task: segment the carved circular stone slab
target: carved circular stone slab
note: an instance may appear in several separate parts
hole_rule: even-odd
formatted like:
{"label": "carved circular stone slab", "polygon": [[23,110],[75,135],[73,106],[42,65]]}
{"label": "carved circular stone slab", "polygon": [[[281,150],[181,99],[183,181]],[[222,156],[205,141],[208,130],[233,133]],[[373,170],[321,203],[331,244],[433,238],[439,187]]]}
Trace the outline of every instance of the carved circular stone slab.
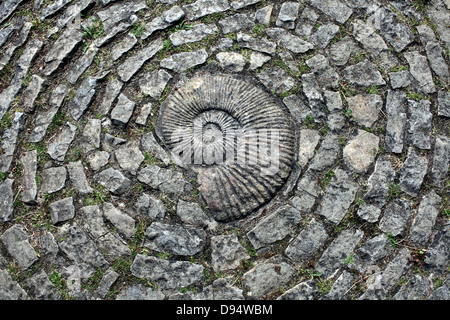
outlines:
{"label": "carved circular stone slab", "polygon": [[226,75],[205,75],[193,78],[172,92],[162,104],[156,130],[159,137],[171,152],[175,162],[179,165],[196,172],[201,194],[216,221],[226,222],[242,218],[269,202],[285,184],[293,167],[296,151],[295,127],[288,110],[280,100],[251,78]]}

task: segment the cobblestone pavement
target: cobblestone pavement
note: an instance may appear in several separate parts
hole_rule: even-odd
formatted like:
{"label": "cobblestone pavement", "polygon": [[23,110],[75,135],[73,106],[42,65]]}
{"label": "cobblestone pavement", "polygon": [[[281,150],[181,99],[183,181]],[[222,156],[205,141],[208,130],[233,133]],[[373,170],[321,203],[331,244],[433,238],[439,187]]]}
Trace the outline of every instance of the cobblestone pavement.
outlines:
{"label": "cobblestone pavement", "polygon": [[[2,0],[0,10],[0,299],[296,299],[311,300],[334,299],[449,299],[449,219],[450,95],[449,90],[450,2],[446,0],[423,1],[315,0],[293,1],[248,0],[78,0]],[[185,117],[204,102],[211,104],[204,117],[218,117],[226,97],[238,109],[251,104],[268,126],[279,125],[273,110],[284,110],[296,136],[295,153],[282,141],[289,165],[271,185],[238,170],[219,188],[214,184],[226,168],[215,165],[197,170],[175,162],[161,134],[174,118],[158,122],[161,113],[171,108],[173,117]],[[236,79],[236,86],[202,89],[202,79],[211,79]],[[246,113],[237,117],[228,112],[229,126],[259,121],[259,115]],[[187,85],[197,98],[190,104],[190,95],[182,96]],[[268,110],[260,94],[272,101]]]}

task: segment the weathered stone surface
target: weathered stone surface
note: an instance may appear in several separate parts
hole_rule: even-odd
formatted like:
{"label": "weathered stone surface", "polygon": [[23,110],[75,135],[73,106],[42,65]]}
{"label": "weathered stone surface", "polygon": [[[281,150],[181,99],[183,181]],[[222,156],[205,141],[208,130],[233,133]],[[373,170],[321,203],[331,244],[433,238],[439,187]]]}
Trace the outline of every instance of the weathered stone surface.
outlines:
{"label": "weathered stone surface", "polygon": [[449,300],[450,296],[450,288],[448,278],[447,279],[442,286],[438,288],[432,293],[428,299],[431,300],[441,300],[446,301],[444,300]]}
{"label": "weathered stone surface", "polygon": [[395,172],[392,167],[390,162],[386,159],[378,159],[376,163],[375,168],[373,174],[369,178],[367,182],[367,190],[362,198],[366,204],[371,204],[375,205],[379,208],[382,208],[384,206],[386,197],[388,195],[389,187],[388,189],[389,184],[393,182],[395,176]]}
{"label": "weathered stone surface", "polygon": [[388,50],[388,48],[382,37],[376,32],[374,27],[372,27],[369,23],[365,23],[358,19],[352,23],[353,31],[355,35],[355,40],[361,43],[366,50],[370,52],[379,53],[385,50]]}
{"label": "weathered stone surface", "polygon": [[40,19],[42,20],[45,19],[54,14],[60,10],[69,3],[70,3],[70,0],[59,0],[51,3],[46,6],[45,6],[40,15]]}
{"label": "weathered stone surface", "polygon": [[39,272],[34,274],[26,280],[26,284],[30,289],[30,294],[37,300],[58,300],[61,298],[61,294],[57,289],[52,283],[47,275],[43,269]]}
{"label": "weathered stone surface", "polygon": [[324,171],[331,168],[335,162],[338,158],[339,152],[339,139],[338,135],[332,133],[328,133],[324,138],[319,148],[313,157],[311,161],[309,166],[309,170],[316,172]]}
{"label": "weathered stone surface", "polygon": [[131,56],[122,64],[117,68],[117,72],[121,80],[127,83],[135,73],[141,68],[144,63],[150,59],[159,51],[163,48],[163,42],[160,38],[152,42],[144,48],[139,51],[135,54]]}
{"label": "weathered stone surface", "polygon": [[385,298],[389,290],[394,286],[405,271],[407,269],[411,255],[407,248],[402,248],[398,253],[380,274],[378,281],[375,281],[373,284],[369,285],[365,293],[358,298],[360,300],[377,300]]}
{"label": "weathered stone surface", "polygon": [[0,4],[0,23],[4,23],[2,22],[7,19],[11,14],[23,0],[6,0]]}
{"label": "weathered stone surface", "polygon": [[35,101],[42,89],[45,80],[34,74],[31,78],[30,82],[26,88],[23,93],[23,97],[24,101],[23,104],[23,108],[26,113],[30,113],[34,112],[35,108]]}
{"label": "weathered stone surface", "polygon": [[240,266],[242,260],[249,259],[251,258],[246,252],[245,248],[239,243],[237,236],[232,234],[233,235],[225,235],[215,236],[211,238],[211,249],[212,247],[211,260],[212,267],[216,272],[219,271],[230,270],[235,269]]}
{"label": "weathered stone surface", "polygon": [[385,40],[393,47],[396,52],[400,52],[405,49],[408,45],[414,41],[414,36],[408,26],[399,21],[398,16],[389,10],[384,8],[379,8],[370,19],[374,21],[374,26],[378,29]]}
{"label": "weathered stone surface", "polygon": [[223,33],[226,34],[233,32],[235,33],[242,30],[251,30],[255,24],[252,20],[251,21],[247,15],[248,14],[236,14],[225,18],[218,21],[218,23]]}
{"label": "weathered stone surface", "polygon": [[0,30],[0,46],[2,46],[8,39],[12,32],[19,28],[20,26],[17,24],[13,23],[6,26]]}
{"label": "weathered stone surface", "polygon": [[27,294],[16,281],[13,280],[11,276],[7,270],[0,270],[0,300],[25,300],[29,299]]}
{"label": "weathered stone surface", "polygon": [[320,187],[316,179],[310,175],[311,171],[307,171],[302,179],[298,183],[296,196],[291,199],[290,202],[296,209],[302,212],[310,212],[315,203],[315,202],[319,195]]}
{"label": "weathered stone surface", "polygon": [[341,300],[345,299],[347,293],[351,288],[352,283],[354,278],[352,274],[348,271],[344,270],[338,278],[337,276],[337,278],[333,284],[329,293],[325,295],[324,299],[335,300]]}
{"label": "weathered stone surface", "polygon": [[83,130],[82,136],[82,140],[80,144],[81,148],[82,148],[84,153],[87,153],[100,147],[101,124],[101,119],[88,119],[88,120]]}
{"label": "weathered stone surface", "polygon": [[135,120],[135,123],[140,125],[145,126],[147,122],[149,116],[152,115],[152,111],[153,105],[152,103],[148,103],[146,104],[141,106],[139,111],[138,115]]}
{"label": "weathered stone surface", "polygon": [[147,300],[164,300],[165,296],[160,289],[156,290],[151,287],[146,287],[142,285],[138,284],[138,285],[135,284],[123,289],[117,294],[116,300],[130,300],[134,301]]}
{"label": "weathered stone surface", "polygon": [[173,288],[173,289],[185,287],[193,284],[197,284],[202,281],[204,277],[203,272],[204,268],[203,266],[185,261],[170,261],[154,257],[137,254],[130,268],[132,274],[139,278],[151,279],[151,281],[156,283],[160,288]]}
{"label": "weathered stone surface", "polygon": [[105,273],[102,278],[96,290],[96,292],[101,298],[105,298],[109,291],[111,287],[119,277],[119,274],[116,272],[111,268],[109,268]]}
{"label": "weathered stone surface", "polygon": [[251,5],[261,2],[261,0],[232,0],[230,4],[234,10],[237,10],[248,6]]}
{"label": "weathered stone surface", "polygon": [[80,31],[73,28],[68,28],[53,44],[52,48],[48,51],[44,59],[45,63],[44,75],[48,76],[52,74],[60,65],[67,56],[74,50],[77,45],[82,39],[83,34]]}
{"label": "weathered stone surface", "polygon": [[69,197],[58,200],[54,202],[49,205],[49,209],[52,222],[54,224],[72,219],[75,215],[75,208],[73,204],[73,197]]}
{"label": "weathered stone surface", "polygon": [[310,42],[315,46],[322,49],[326,48],[330,42],[339,30],[339,27],[336,25],[331,23],[319,27],[316,32],[311,35],[309,39]]}
{"label": "weathered stone surface", "polygon": [[246,61],[245,57],[238,53],[232,52],[221,52],[216,55],[217,59],[221,68],[229,72],[239,72],[243,70],[246,63]]}
{"label": "weathered stone surface", "polygon": [[300,5],[299,3],[295,2],[287,1],[289,2],[284,2],[281,6],[276,23],[277,26],[282,27],[288,29],[294,29],[295,25],[294,21],[296,20],[298,13]]}
{"label": "weathered stone surface", "polygon": [[271,293],[277,290],[281,287],[287,284],[290,278],[296,272],[291,266],[284,262],[278,263],[267,260],[260,263],[252,269],[244,274],[242,278],[246,287],[248,288],[248,295],[257,299],[262,299],[266,295]]}
{"label": "weathered stone surface", "polygon": [[11,126],[4,131],[1,137],[0,148],[4,152],[0,154],[0,172],[6,173],[10,171],[10,169],[16,147],[16,144],[19,136],[19,132],[23,126],[23,122],[27,119],[23,112],[16,112],[12,121]]}
{"label": "weathered stone surface", "polygon": [[205,214],[199,204],[192,202],[188,202],[180,199],[177,204],[177,216],[183,221],[189,224],[209,228],[207,229],[213,230],[217,228],[218,224],[215,220]]}
{"label": "weathered stone surface", "polygon": [[418,155],[414,149],[411,146],[408,151],[408,155],[400,171],[399,176],[399,185],[402,190],[411,196],[416,196],[420,189],[421,184],[422,186],[423,179],[427,172],[428,158]]}
{"label": "weathered stone surface", "polygon": [[64,161],[67,152],[76,134],[77,128],[76,126],[69,122],[66,123],[60,132],[49,141],[47,152],[52,159],[59,161]]}
{"label": "weathered stone surface", "polygon": [[2,118],[8,110],[10,106],[13,102],[22,87],[22,84],[26,77],[31,64],[37,53],[39,52],[43,45],[43,42],[38,39],[31,39],[27,44],[25,48],[14,66],[15,70],[14,76],[7,87],[0,93],[0,118]]}
{"label": "weathered stone surface", "polygon": [[307,129],[302,129],[300,132],[300,141],[298,163],[302,168],[306,167],[309,160],[313,157],[315,149],[320,141],[321,136],[317,130]]}
{"label": "weathered stone surface", "polygon": [[119,171],[115,169],[110,167],[94,175],[94,180],[106,187],[112,193],[120,195],[127,191],[131,184],[131,180],[126,177]]}
{"label": "weathered stone surface", "polygon": [[98,205],[84,206],[77,211],[77,221],[80,227],[88,233],[93,239],[96,245],[102,252],[106,252],[108,257],[117,258],[131,255],[131,251],[126,242],[122,240],[118,234],[113,232],[108,228],[104,219],[104,215],[101,209]]}
{"label": "weathered stone surface", "polygon": [[182,6],[186,14],[186,18],[189,20],[196,20],[204,16],[219,12],[222,12],[230,9],[229,0],[197,0],[196,2]]}
{"label": "weathered stone surface", "polygon": [[97,151],[97,152],[89,154],[87,157],[87,161],[89,165],[93,171],[97,171],[101,168],[107,164],[110,157],[109,153],[105,151]]}
{"label": "weathered stone surface", "polygon": [[448,137],[441,135],[437,135],[435,141],[434,154],[431,172],[431,179],[433,184],[440,187],[444,185],[445,180],[448,176],[447,172],[448,172],[450,161],[450,140]]}
{"label": "weathered stone surface", "polygon": [[272,3],[271,5],[268,5],[260,9],[256,10],[254,17],[255,23],[267,26],[269,26],[270,22],[270,20],[273,8],[273,7]]}
{"label": "weathered stone surface", "polygon": [[155,251],[187,256],[192,256],[202,251],[205,244],[206,234],[202,229],[197,229],[180,225],[170,225],[157,222],[153,222],[146,230],[146,239],[148,240],[145,244],[146,247]]}
{"label": "weathered stone surface", "polygon": [[446,63],[443,57],[441,48],[437,42],[428,42],[425,47],[428,60],[430,64],[431,69],[436,73],[439,78],[445,81],[449,82],[449,71]]}
{"label": "weathered stone surface", "polygon": [[197,51],[191,52],[184,52],[176,54],[164,59],[160,62],[160,66],[164,68],[172,70],[176,72],[183,72],[192,67],[203,64],[209,56],[205,49],[202,49]]}
{"label": "weathered stone surface", "polygon": [[[146,7],[145,3],[142,1],[131,1],[133,2],[118,3],[108,7],[107,9],[97,12],[97,14],[101,21],[103,26],[103,32],[102,36],[94,40],[94,44],[98,47],[100,47],[108,43],[118,34],[126,30],[131,26],[138,21],[138,17],[134,14]],[[91,19],[91,21],[87,20],[84,21],[84,24],[91,22],[91,23],[95,21]]]}
{"label": "weathered stone surface", "polygon": [[23,202],[30,205],[35,205],[36,203],[37,187],[36,182],[37,160],[37,150],[32,150],[23,154],[21,158],[21,162],[23,167],[23,173],[22,184],[23,190],[21,196]]}
{"label": "weathered stone surface", "polygon": [[159,99],[165,88],[167,84],[172,77],[169,73],[164,70],[156,70],[146,74],[139,81],[139,85],[143,93],[150,95],[153,99]]}
{"label": "weathered stone surface", "polygon": [[140,213],[154,220],[162,220],[164,217],[166,211],[162,202],[162,201],[145,193],[143,193],[137,200],[134,206],[138,213]]}
{"label": "weathered stone surface", "polygon": [[[243,292],[244,291],[234,286],[230,277],[225,278],[221,278],[214,281],[211,285],[204,287],[203,291],[191,298],[194,300],[244,300]],[[169,297],[169,300],[173,299],[177,300],[180,298],[176,298],[174,294],[173,296]],[[190,299],[188,295],[187,299]]]}
{"label": "weathered stone surface", "polygon": [[319,291],[317,287],[317,286],[313,280],[306,280],[308,281],[301,282],[294,287],[288,290],[280,296],[277,300],[314,300],[314,298],[318,295]]}
{"label": "weathered stone surface", "polygon": [[96,270],[100,267],[107,265],[107,262],[97,247],[94,242],[77,224],[73,224],[66,232],[63,241],[59,242],[58,244],[62,252],[73,262],[78,265],[85,264]]}
{"label": "weathered stone surface", "polygon": [[441,204],[442,198],[438,196],[434,190],[432,190],[424,196],[421,201],[418,209],[417,214],[412,223],[409,238],[412,242],[418,245],[425,245],[430,238]]}
{"label": "weathered stone surface", "polygon": [[379,229],[394,236],[397,236],[403,233],[405,226],[410,222],[411,216],[410,206],[408,202],[404,200],[396,200],[395,202],[387,204],[384,211],[384,214],[380,221],[379,225]]}
{"label": "weathered stone surface", "polygon": [[326,241],[328,237],[328,235],[322,223],[318,222],[314,218],[300,233],[297,237],[292,240],[286,249],[285,254],[290,259],[294,261],[306,261],[309,259],[313,258],[314,255]]}
{"label": "weathered stone surface", "polygon": [[169,36],[170,41],[172,42],[173,46],[178,46],[203,40],[205,38],[212,35],[216,34],[219,30],[215,24],[205,25],[207,24],[197,24],[187,30],[181,30],[174,33]]}
{"label": "weathered stone surface", "polygon": [[287,31],[281,28],[269,28],[265,31],[272,39],[276,40],[278,45],[286,48],[294,53],[304,53],[313,48],[312,44],[305,41],[298,37],[293,35]]}
{"label": "weathered stone surface", "polygon": [[431,294],[433,286],[432,281],[429,279],[425,278],[421,275],[416,275],[411,276],[407,281],[407,283],[401,286],[400,290],[393,296],[393,300],[424,300],[428,298]]}
{"label": "weathered stone surface", "polygon": [[365,87],[374,86],[384,85],[387,83],[383,79],[380,73],[376,68],[370,61],[366,59],[364,61],[348,67],[342,71],[343,77],[350,83]]}
{"label": "weathered stone surface", "polygon": [[449,118],[450,116],[450,93],[446,92],[439,91],[438,94],[438,114],[439,116],[443,116]]}
{"label": "weathered stone surface", "polygon": [[104,136],[104,140],[101,148],[108,152],[111,152],[122,146],[126,144],[126,140],[120,137],[112,135],[108,133],[107,132]]}
{"label": "weathered stone surface", "polygon": [[12,220],[14,211],[13,206],[13,192],[12,187],[14,180],[10,179],[5,179],[4,181],[0,182],[0,223],[3,223]]}
{"label": "weathered stone surface", "polygon": [[378,119],[379,113],[383,106],[383,101],[380,95],[373,94],[369,94],[365,95],[360,94],[353,97],[348,97],[347,100],[348,104],[348,108],[352,111],[352,117],[355,118],[359,125],[370,128]]}
{"label": "weathered stone surface", "polygon": [[109,114],[108,113],[111,108],[114,101],[116,99],[120,92],[123,86],[123,82],[116,78],[112,78],[107,84],[106,86],[104,98],[101,104],[98,108],[98,112],[103,115]]}
{"label": "weathered stone surface", "polygon": [[326,217],[328,220],[337,225],[343,219],[355,197],[358,185],[349,174],[341,169],[335,169],[335,176],[331,179],[330,183],[325,191],[318,213]]}
{"label": "weathered stone surface", "polygon": [[295,85],[295,80],[291,77],[282,69],[278,67],[274,67],[272,68],[268,68],[258,73],[258,77],[265,86],[269,89],[277,94],[281,94],[292,89]]}
{"label": "weathered stone surface", "polygon": [[98,51],[97,48],[93,48],[91,47],[87,49],[86,53],[82,56],[76,61],[74,66],[69,72],[66,78],[69,83],[74,84],[89,66],[90,66],[94,59]]}
{"label": "weathered stone surface", "polygon": [[164,12],[145,25],[145,29],[142,33],[141,38],[143,40],[152,35],[155,31],[160,30],[167,28],[184,17],[186,13],[178,6],[173,6],[172,8]]}
{"label": "weathered stone surface", "polygon": [[406,93],[399,91],[389,90],[387,95],[386,102],[387,122],[386,127],[386,131],[385,146],[387,151],[397,153],[402,153],[403,149],[403,142],[405,134],[406,123],[407,119],[406,108]]}
{"label": "weathered stone surface", "polygon": [[86,177],[85,170],[81,160],[75,162],[71,162],[67,164],[67,168],[69,173],[71,183],[74,188],[81,194],[88,194],[93,192],[93,190],[88,181]]}
{"label": "weathered stone surface", "polygon": [[214,46],[210,49],[212,54],[225,51],[231,48],[232,47],[234,42],[233,39],[229,38],[222,38],[217,41],[215,46]]}
{"label": "weathered stone surface", "polygon": [[59,249],[58,245],[52,233],[48,232],[39,237],[39,243],[42,248],[42,253],[48,257],[56,257],[57,253],[58,253]]}
{"label": "weathered stone surface", "polygon": [[352,13],[352,10],[345,4],[337,0],[312,0],[310,4],[323,12],[331,17],[341,24],[345,23]]}
{"label": "weathered stone surface", "polygon": [[0,237],[7,251],[14,259],[22,270],[29,268],[34,262],[38,261],[38,257],[34,249],[30,244],[28,235],[23,226],[19,224],[15,224],[4,232]]}
{"label": "weathered stone surface", "polygon": [[424,261],[426,270],[430,271],[437,274],[443,274],[447,271],[448,265],[449,242],[450,238],[449,225],[443,227],[432,237],[432,241],[428,247]]}
{"label": "weathered stone surface", "polygon": [[136,43],[137,43],[137,39],[135,35],[131,33],[128,33],[123,39],[122,41],[114,45],[111,49],[111,55],[113,60],[115,61],[119,59],[124,54],[133,48]]}
{"label": "weathered stone surface", "polygon": [[333,276],[343,267],[346,260],[352,253],[356,246],[360,242],[364,235],[361,230],[353,230],[349,229],[341,232],[339,236],[333,241],[323,253],[319,260],[315,266],[315,270],[321,273],[324,279],[328,279]]}
{"label": "weathered stone surface", "polygon": [[351,37],[347,36],[339,41],[330,45],[329,52],[329,57],[331,62],[336,65],[339,66],[345,65],[349,60],[351,57],[358,53],[360,50],[356,44]]}
{"label": "weathered stone surface", "polygon": [[364,245],[357,250],[353,260],[351,263],[351,267],[358,270],[360,272],[365,274],[369,273],[369,274],[373,271],[372,269],[377,263],[390,254],[393,250],[392,244],[389,238],[384,234],[380,234],[366,241]]}
{"label": "weathered stone surface", "polygon": [[244,48],[246,48],[263,53],[269,54],[270,55],[274,55],[276,51],[276,47],[277,47],[276,43],[270,41],[264,38],[256,38],[251,36],[251,35],[241,32],[240,31],[237,35],[237,40],[238,44]]}
{"label": "weathered stone surface", "polygon": [[89,107],[93,97],[96,91],[97,81],[100,79],[96,77],[87,77],[82,83],[78,89],[73,100],[70,110],[71,115],[75,120],[79,120],[83,114]]}
{"label": "weathered stone surface", "polygon": [[144,159],[144,155],[142,153],[139,148],[139,141],[131,141],[124,146],[120,147],[116,150],[114,152],[115,157],[121,169],[129,172],[134,175],[135,175],[140,165]]}
{"label": "weathered stone surface", "polygon": [[111,119],[114,124],[121,126],[126,126],[128,123],[133,113],[135,106],[135,102],[132,101],[122,93],[119,96],[118,100],[116,105],[111,112]]}
{"label": "weathered stone surface", "polygon": [[404,56],[408,63],[410,67],[410,72],[413,78],[413,84],[417,91],[425,93],[432,93],[437,92],[433,81],[431,72],[427,62],[427,58],[422,55],[417,51],[405,52]]}
{"label": "weathered stone surface", "polygon": [[363,173],[367,171],[369,167],[373,162],[378,152],[379,139],[378,136],[363,130],[358,130],[357,135],[349,141],[343,150],[343,157],[344,161],[351,169],[357,173]]}
{"label": "weathered stone surface", "polygon": [[180,172],[175,172],[169,169],[164,169],[157,166],[150,165],[138,171],[137,179],[141,182],[147,184],[153,188],[161,190],[163,192],[174,195],[179,195],[186,191],[191,189],[191,185],[185,180]]}
{"label": "weathered stone surface", "polygon": [[103,213],[106,219],[117,229],[119,233],[124,235],[128,239],[133,237],[136,232],[136,223],[134,219],[117,208],[112,204],[106,201],[103,205]]}
{"label": "weathered stone surface", "polygon": [[319,85],[323,88],[330,88],[337,89],[339,85],[339,80],[340,78],[336,71],[331,67],[326,57],[320,54],[318,54],[311,58],[305,61],[305,62],[314,74],[316,78]]}
{"label": "weathered stone surface", "polygon": [[40,112],[35,118],[35,126],[33,130],[30,134],[28,138],[29,142],[35,143],[41,141],[45,135],[46,131],[52,120],[58,111],[67,93],[67,85],[58,85],[53,91],[49,99],[49,108]]}
{"label": "weathered stone surface", "polygon": [[411,75],[408,70],[403,70],[405,71],[393,72],[388,73],[392,89],[396,89],[408,87],[411,83],[411,78],[410,80]]}
{"label": "weathered stone surface", "polygon": [[262,220],[251,230],[246,234],[255,249],[258,249],[264,247],[282,239],[289,234],[302,219],[299,211],[288,205],[286,205],[279,208],[274,212]]}
{"label": "weathered stone surface", "polygon": [[430,138],[431,129],[432,113],[430,112],[431,102],[427,100],[422,100],[418,102],[412,100],[408,100],[408,110],[407,115],[408,119],[406,129],[405,142],[422,149],[430,150],[431,146],[431,136]]}
{"label": "weathered stone surface", "polygon": [[283,103],[287,106],[290,112],[294,118],[299,124],[303,122],[308,115],[311,115],[311,111],[309,107],[303,101],[301,95],[297,94],[293,94],[283,99]]}
{"label": "weathered stone surface", "polygon": [[144,152],[148,152],[153,156],[162,161],[165,165],[169,165],[171,160],[170,156],[157,141],[152,131],[144,134],[141,139],[141,145],[143,149]]}
{"label": "weathered stone surface", "polygon": [[303,74],[301,78],[303,87],[303,92],[308,100],[309,106],[311,108],[313,119],[317,122],[325,117],[325,105],[322,93],[322,90],[314,74],[312,73],[306,73],[308,74]]}

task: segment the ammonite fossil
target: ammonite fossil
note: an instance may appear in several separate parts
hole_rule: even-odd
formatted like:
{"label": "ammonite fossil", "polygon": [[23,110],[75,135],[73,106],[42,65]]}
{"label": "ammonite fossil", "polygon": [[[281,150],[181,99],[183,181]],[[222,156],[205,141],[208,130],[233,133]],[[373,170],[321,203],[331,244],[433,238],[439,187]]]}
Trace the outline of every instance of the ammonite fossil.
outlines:
{"label": "ammonite fossil", "polygon": [[194,170],[197,174],[201,195],[207,204],[212,216],[218,221],[226,222],[242,218],[270,201],[284,185],[290,174],[294,163],[296,143],[295,127],[288,110],[280,100],[251,78],[219,74],[198,76],[188,81],[172,92],[162,104],[156,130],[159,137],[171,152],[178,165]]}

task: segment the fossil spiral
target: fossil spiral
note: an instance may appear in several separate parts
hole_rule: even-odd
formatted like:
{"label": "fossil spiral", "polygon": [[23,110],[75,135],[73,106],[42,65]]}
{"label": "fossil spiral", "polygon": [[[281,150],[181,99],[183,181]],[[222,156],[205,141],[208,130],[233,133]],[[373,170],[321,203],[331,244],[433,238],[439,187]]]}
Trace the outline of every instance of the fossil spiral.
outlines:
{"label": "fossil spiral", "polygon": [[273,95],[251,78],[219,74],[198,76],[188,81],[172,92],[162,104],[156,130],[159,137],[171,152],[178,165],[194,170],[197,174],[201,195],[206,202],[212,215],[217,221],[226,222],[242,218],[271,200],[284,185],[290,174],[294,161],[296,144],[294,124],[286,107]]}

